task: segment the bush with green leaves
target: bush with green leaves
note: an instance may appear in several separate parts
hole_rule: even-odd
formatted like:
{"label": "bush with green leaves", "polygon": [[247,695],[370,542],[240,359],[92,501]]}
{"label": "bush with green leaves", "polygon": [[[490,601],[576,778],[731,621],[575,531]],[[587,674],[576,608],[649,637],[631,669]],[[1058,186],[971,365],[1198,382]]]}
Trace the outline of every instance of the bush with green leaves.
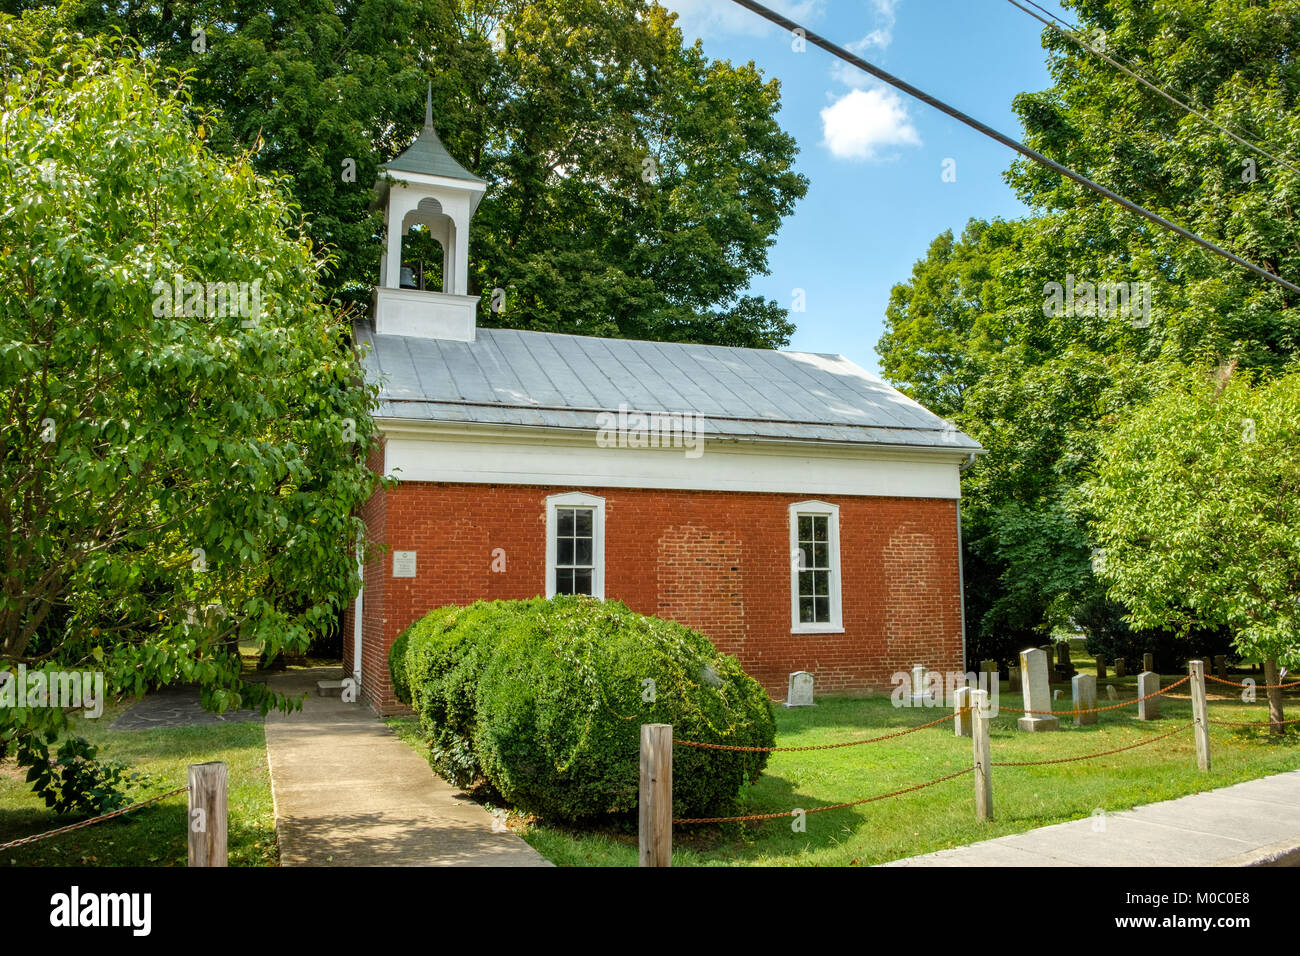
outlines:
{"label": "bush with green leaves", "polygon": [[470,787],[484,775],[472,744],[477,716],[476,694],[482,669],[503,634],[519,624],[520,619],[546,602],[536,600],[479,602],[468,607],[448,606],[431,611],[401,634],[390,650],[390,666],[397,698],[410,705],[420,717],[430,744],[430,759],[436,770],[461,787]]}
{"label": "bush with green leaves", "polygon": [[[619,602],[560,596],[551,600],[479,603],[468,608],[439,608],[412,627],[390,660],[395,677],[401,671],[407,700],[417,711],[434,747],[434,765],[460,783],[472,769],[517,808],[552,819],[569,821],[632,813],[637,807],[640,726],[644,723],[672,723],[675,736],[714,743],[768,748],[776,739],[771,700],[733,657],[719,653],[704,636],[680,624],[638,614]],[[674,755],[674,813],[680,815],[724,814],[734,808],[742,788],[759,777],[768,757],[763,753],[677,748]]]}
{"label": "bush with green leaves", "polygon": [[97,759],[98,747],[82,737],[70,737],[63,742],[52,760],[47,748],[54,743],[56,736],[51,733],[38,745],[30,738],[20,741],[17,753],[17,763],[28,768],[26,779],[32,786],[33,792],[58,814],[75,813],[94,815],[116,811],[129,803],[126,787],[144,780],[144,776],[120,761],[102,761]]}

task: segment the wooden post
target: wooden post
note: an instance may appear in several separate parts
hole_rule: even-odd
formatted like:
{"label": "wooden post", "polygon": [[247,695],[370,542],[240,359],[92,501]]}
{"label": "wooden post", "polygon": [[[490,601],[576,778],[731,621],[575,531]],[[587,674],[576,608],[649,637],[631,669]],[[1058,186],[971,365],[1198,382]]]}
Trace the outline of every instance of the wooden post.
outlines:
{"label": "wooden post", "polygon": [[1198,768],[1204,772],[1211,769],[1205,676],[1205,661],[1192,659],[1189,663],[1190,680],[1194,726],[1194,732],[1197,754]]}
{"label": "wooden post", "polygon": [[987,690],[971,690],[970,698],[972,725],[976,813],[977,819],[982,822],[990,822],[992,818],[992,792],[991,769],[990,726]]}
{"label": "wooden post", "polygon": [[188,818],[188,866],[193,867],[227,867],[227,766],[223,761],[189,765]]}
{"label": "wooden post", "polygon": [[639,867],[671,867],[672,837],[672,724],[642,724],[641,728],[640,751],[639,826]]}

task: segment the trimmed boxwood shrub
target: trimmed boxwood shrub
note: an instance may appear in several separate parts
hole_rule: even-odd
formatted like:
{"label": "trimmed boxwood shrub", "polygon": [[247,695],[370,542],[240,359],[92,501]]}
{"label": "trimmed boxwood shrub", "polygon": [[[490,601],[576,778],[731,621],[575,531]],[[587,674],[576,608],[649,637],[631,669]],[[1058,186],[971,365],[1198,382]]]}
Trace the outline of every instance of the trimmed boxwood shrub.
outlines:
{"label": "trimmed boxwood shrub", "polygon": [[390,650],[389,663],[396,697],[416,710],[430,745],[430,762],[446,778],[460,787],[471,787],[482,775],[482,769],[472,744],[477,715],[476,695],[482,668],[502,635],[542,600],[503,602],[478,602],[467,607],[447,606],[431,611],[401,634]]}
{"label": "trimmed boxwood shrub", "polygon": [[[406,643],[390,659],[395,677],[403,669],[410,703],[418,712],[432,745],[434,766],[463,787],[479,773],[509,802],[523,810],[566,822],[636,810],[641,723],[671,723],[678,738],[746,746],[771,746],[776,738],[772,706],[766,692],[729,656],[720,654],[704,636],[679,624],[634,613],[620,602],[561,596],[551,600],[481,603],[465,608],[439,608],[408,630]],[[732,810],[743,785],[758,778],[768,755],[677,747],[674,753],[674,811],[677,816],[722,815]]]}

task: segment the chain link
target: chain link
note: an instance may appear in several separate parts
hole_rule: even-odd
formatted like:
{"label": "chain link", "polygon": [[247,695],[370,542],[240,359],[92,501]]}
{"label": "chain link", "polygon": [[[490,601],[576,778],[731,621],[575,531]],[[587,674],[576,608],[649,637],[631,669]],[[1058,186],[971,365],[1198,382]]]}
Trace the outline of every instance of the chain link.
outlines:
{"label": "chain link", "polygon": [[0,852],[30,844],[87,827],[100,822],[116,817],[189,790],[189,786],[185,785],[130,806],[67,826],[0,845]]}
{"label": "chain link", "polygon": [[1166,733],[1156,736],[1119,748],[1081,756],[1035,761],[1013,762],[993,762],[991,766],[1000,767],[1035,766],[1075,762],[1097,758],[1122,752],[1150,744],[1184,731],[1194,726],[1194,721]]}
{"label": "chain link", "polygon": [[1300,680],[1292,682],[1275,685],[1248,684],[1230,681],[1206,674],[1206,679],[1211,680],[1224,685],[1245,688],[1252,688],[1256,690],[1285,689],[1300,686]]}
{"label": "chain link", "polygon": [[[809,809],[802,812],[806,815],[851,807],[902,795],[932,786],[973,772],[973,768],[968,768],[919,784],[893,792],[842,803]],[[672,824],[704,824],[738,822],[763,821],[781,818],[792,818],[798,810],[786,812],[727,817],[674,819]]]}
{"label": "chain link", "polygon": [[831,744],[781,747],[753,747],[733,745],[726,745],[674,739],[672,745],[712,750],[750,752],[785,752],[826,750],[863,745],[899,737],[952,720],[969,712],[973,708],[965,707],[933,721],[900,731],[868,739]]}
{"label": "chain link", "polygon": [[1191,680],[1189,675],[1182,678],[1169,686],[1130,701],[1125,701],[1117,704],[1094,708],[1065,711],[1042,711],[1024,710],[999,704],[998,709],[1014,713],[1059,716],[1074,716],[1104,712],[1124,708],[1169,692],[1179,686]]}

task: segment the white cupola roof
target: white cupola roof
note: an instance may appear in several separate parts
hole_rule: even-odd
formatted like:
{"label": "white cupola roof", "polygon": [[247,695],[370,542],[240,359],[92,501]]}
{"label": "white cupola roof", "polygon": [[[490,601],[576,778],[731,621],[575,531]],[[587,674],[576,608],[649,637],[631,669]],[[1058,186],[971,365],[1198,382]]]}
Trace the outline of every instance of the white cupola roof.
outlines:
{"label": "white cupola roof", "polygon": [[[376,333],[472,342],[475,338],[478,296],[467,295],[469,223],[485,192],[487,183],[464,168],[448,153],[433,127],[431,84],[427,96],[424,128],[409,148],[388,163],[380,166],[381,176],[376,188],[380,201],[385,203],[385,253],[373,302]],[[443,249],[442,289],[426,289],[402,263],[402,241],[412,228],[423,225]]]}

